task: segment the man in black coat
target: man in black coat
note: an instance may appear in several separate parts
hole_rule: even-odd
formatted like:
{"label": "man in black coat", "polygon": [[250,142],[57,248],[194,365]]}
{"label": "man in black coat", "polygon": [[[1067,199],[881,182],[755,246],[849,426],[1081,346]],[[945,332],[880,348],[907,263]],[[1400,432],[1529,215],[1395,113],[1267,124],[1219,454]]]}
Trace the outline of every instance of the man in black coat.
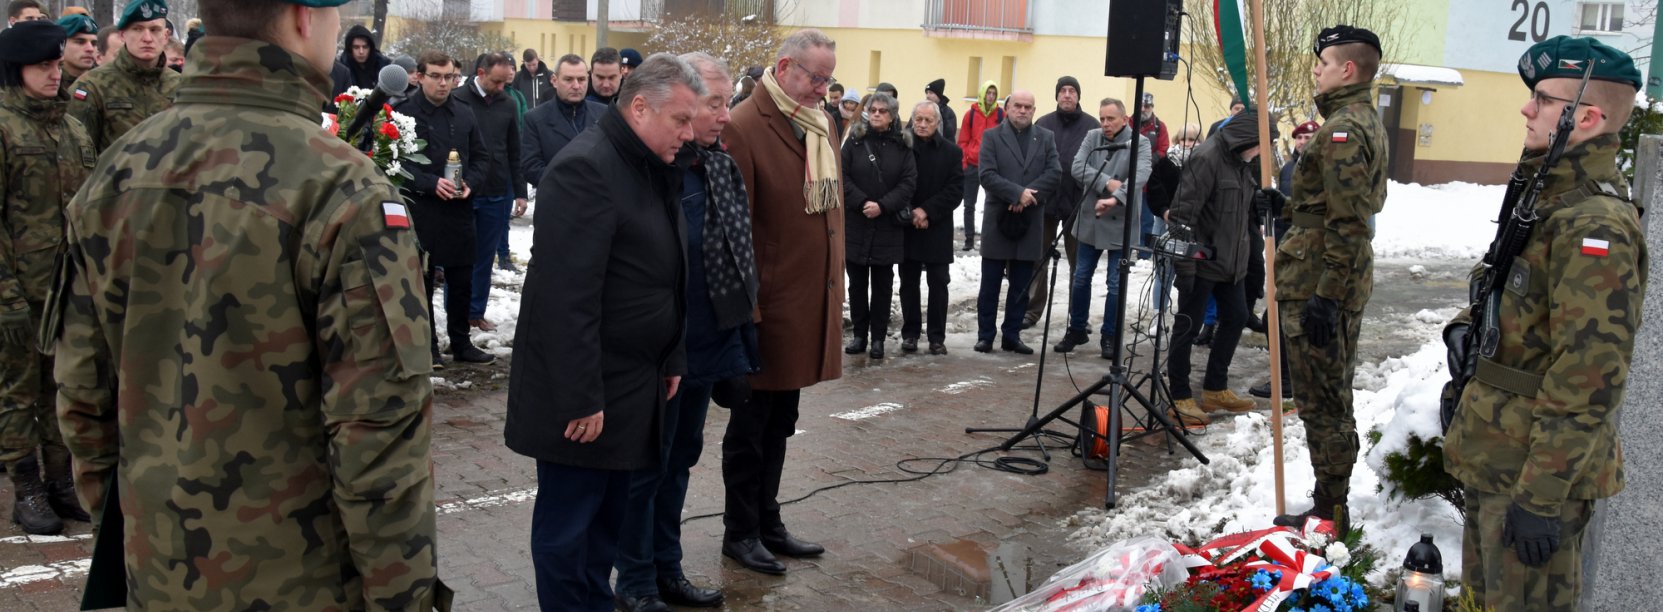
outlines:
{"label": "man in black coat", "polygon": [[[943,355],[947,353],[944,343],[948,296],[949,268],[954,258],[953,212],[962,204],[962,152],[941,130],[948,125],[939,112],[942,106],[925,100],[914,107],[910,121],[917,178],[912,202],[913,226],[905,231],[904,257],[900,270],[900,295],[903,317],[901,335],[903,352],[916,352],[920,331],[927,331],[930,355]],[[928,295],[927,326],[921,322],[920,274],[927,275]]]}
{"label": "man in black coat", "polygon": [[[1258,188],[1255,167],[1248,162],[1259,155],[1258,114],[1241,111],[1196,149],[1184,166],[1181,180],[1166,217],[1169,224],[1191,227],[1195,241],[1211,247],[1213,255],[1201,261],[1184,260],[1177,263],[1178,311],[1168,364],[1169,387],[1175,414],[1187,425],[1201,425],[1210,421],[1204,410],[1250,411],[1257,405],[1251,400],[1236,396],[1228,385],[1228,371],[1246,320],[1246,281],[1253,250],[1253,197]],[[1218,323],[1210,350],[1199,406],[1191,388],[1191,346],[1203,320],[1209,297],[1217,303]],[[1277,135],[1271,127],[1272,140]]]}
{"label": "man in black coat", "polygon": [[[452,101],[449,94],[461,76],[458,62],[440,52],[426,52],[418,62],[422,94],[401,101],[395,110],[416,120],[417,137],[426,141],[427,164],[410,164],[405,167],[414,177],[402,187],[410,203],[418,240],[429,255],[426,280],[428,307],[431,312],[436,276],[442,269],[446,286],[445,309],[451,353],[457,360],[472,363],[491,363],[495,357],[473,346],[469,337],[468,313],[475,253],[475,224],[471,199],[473,186],[486,184],[489,159],[474,113],[466,106]],[[456,154],[464,171],[461,185],[445,174],[449,155]],[[435,332],[432,350],[435,370],[444,367]]]}
{"label": "man in black coat", "polygon": [[589,75],[584,59],[574,54],[568,54],[559,59],[554,71],[556,99],[553,103],[543,105],[525,115],[525,130],[521,160],[522,174],[529,182],[540,183],[549,164],[580,133],[596,123],[606,110],[606,105],[586,99]]}
{"label": "man in black coat", "polygon": [[683,339],[686,316],[684,238],[678,201],[682,188],[681,171],[673,163],[680,148],[694,137],[692,123],[707,87],[689,65],[669,54],[657,54],[646,60],[620,91],[619,103],[607,110],[596,129],[583,132],[556,159],[539,184],[539,191],[554,194],[537,226],[515,343],[504,438],[509,449],[537,460],[538,494],[532,517],[531,547],[540,604],[543,610],[613,610],[614,600],[609,580],[633,471],[659,466],[665,403],[675,395],[685,366]]}
{"label": "man in black coat", "polygon": [[512,85],[525,100],[529,111],[555,98],[555,89],[552,82],[554,73],[543,62],[535,49],[528,48],[523,51],[521,67],[515,74]]}
{"label": "man in black coat", "polygon": [[[1032,92],[1017,90],[1006,99],[1005,121],[983,133],[978,175],[981,186],[989,195],[983,214],[981,253],[983,257],[981,283],[977,300],[978,340],[974,347],[977,352],[990,352],[996,332],[1002,332],[1001,349],[1027,355],[1034,351],[1020,339],[1021,323],[1029,302],[1029,282],[1046,247],[1042,214],[1046,199],[1052,197],[1063,175],[1053,132],[1033,124],[1034,98]],[[1005,317],[1002,325],[995,327],[999,306],[999,291],[1008,269],[1009,287],[1005,303]]]}
{"label": "man in black coat", "polygon": [[355,25],[350,28],[345,36],[339,62],[348,68],[348,79],[344,84],[339,82],[335,83],[335,88],[342,91],[353,86],[368,89],[376,87],[380,70],[391,63],[379,50],[376,40],[368,28],[362,25]]}
{"label": "man in black coat", "polygon": [[489,53],[482,58],[474,79],[451,95],[454,101],[469,107],[474,114],[485,145],[487,170],[483,183],[474,186],[473,203],[476,233],[476,244],[468,319],[469,325],[490,332],[496,328],[485,317],[495,256],[507,233],[510,218],[523,215],[526,211],[528,186],[521,167],[521,131],[518,105],[506,90],[514,71],[512,57],[505,53]]}
{"label": "man in black coat", "polygon": [[[1083,111],[1080,102],[1082,96],[1079,81],[1071,76],[1063,76],[1057,81],[1055,95],[1057,103],[1056,111],[1040,117],[1035,124],[1053,132],[1061,167],[1065,170],[1053,195],[1046,200],[1044,239],[1050,241],[1068,221],[1073,219],[1077,207],[1084,194],[1083,188],[1069,171],[1085,136],[1100,125]],[[1034,326],[1043,315],[1050,295],[1047,279],[1043,269],[1037,269],[1028,307],[1023,320],[1023,329]],[[1063,249],[1072,269],[1076,261],[1078,243],[1073,233],[1065,231]]]}

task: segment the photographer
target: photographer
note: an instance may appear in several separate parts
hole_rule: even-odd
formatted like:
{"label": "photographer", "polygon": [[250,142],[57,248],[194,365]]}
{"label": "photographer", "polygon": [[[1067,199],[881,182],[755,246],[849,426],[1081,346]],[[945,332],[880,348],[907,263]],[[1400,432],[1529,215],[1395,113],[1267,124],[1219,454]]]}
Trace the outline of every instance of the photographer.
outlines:
{"label": "photographer", "polygon": [[1245,285],[1250,259],[1253,206],[1257,187],[1249,161],[1259,154],[1257,113],[1242,112],[1196,148],[1187,164],[1166,218],[1169,223],[1191,227],[1194,241],[1211,249],[1205,260],[1180,260],[1176,266],[1180,313],[1176,320],[1168,368],[1169,384],[1175,411],[1186,425],[1206,424],[1210,419],[1197,405],[1190,386],[1190,350],[1210,297],[1217,301],[1219,322],[1208,360],[1200,404],[1209,410],[1247,411],[1255,407],[1254,401],[1238,397],[1228,387],[1228,370],[1246,319]]}

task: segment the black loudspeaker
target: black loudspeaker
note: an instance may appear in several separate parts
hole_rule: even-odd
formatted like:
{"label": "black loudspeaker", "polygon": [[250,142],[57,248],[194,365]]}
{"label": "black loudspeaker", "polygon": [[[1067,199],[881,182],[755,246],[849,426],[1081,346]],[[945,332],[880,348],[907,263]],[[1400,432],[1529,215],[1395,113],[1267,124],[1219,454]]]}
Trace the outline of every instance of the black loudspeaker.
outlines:
{"label": "black loudspeaker", "polygon": [[1179,29],[1183,12],[1183,0],[1113,0],[1110,6],[1108,27],[1105,76],[1120,77],[1153,77],[1163,80],[1172,80],[1177,74],[1181,33]]}

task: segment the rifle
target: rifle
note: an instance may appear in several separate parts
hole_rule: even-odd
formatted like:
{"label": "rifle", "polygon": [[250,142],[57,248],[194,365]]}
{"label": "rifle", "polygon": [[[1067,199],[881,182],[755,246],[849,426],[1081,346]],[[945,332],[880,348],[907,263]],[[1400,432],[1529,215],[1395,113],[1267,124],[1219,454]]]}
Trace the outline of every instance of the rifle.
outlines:
{"label": "rifle", "polygon": [[1509,275],[1513,261],[1523,250],[1539,218],[1536,209],[1548,177],[1563,155],[1574,127],[1575,110],[1582,102],[1595,62],[1590,60],[1581,79],[1576,98],[1567,105],[1550,136],[1550,146],[1542,167],[1530,179],[1526,178],[1521,161],[1510,177],[1498,220],[1497,233],[1482,261],[1478,278],[1470,286],[1469,325],[1451,325],[1444,333],[1451,381],[1445,385],[1440,401],[1440,417],[1443,431],[1448,431],[1465,388],[1474,377],[1480,356],[1493,357],[1499,345],[1498,296],[1501,285]]}

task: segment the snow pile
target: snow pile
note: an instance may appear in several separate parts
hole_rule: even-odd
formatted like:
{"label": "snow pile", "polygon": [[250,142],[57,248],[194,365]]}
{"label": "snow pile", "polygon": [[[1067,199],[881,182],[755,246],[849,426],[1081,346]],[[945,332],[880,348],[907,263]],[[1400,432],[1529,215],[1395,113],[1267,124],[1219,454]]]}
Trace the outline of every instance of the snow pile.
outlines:
{"label": "snow pile", "polygon": [[[1077,528],[1072,539],[1091,550],[1137,535],[1156,535],[1194,544],[1226,534],[1270,526],[1274,511],[1274,453],[1267,414],[1251,413],[1217,420],[1195,441],[1212,462],[1206,465],[1187,458],[1184,466],[1143,488],[1121,496],[1116,510],[1086,509],[1065,520],[1065,525]],[[1365,541],[1382,553],[1382,562],[1372,580],[1381,580],[1385,569],[1393,568],[1422,533],[1433,534],[1442,551],[1446,578],[1459,578],[1461,525],[1457,513],[1441,500],[1389,501],[1380,491],[1379,454],[1406,445],[1407,435],[1437,435],[1437,393],[1446,378],[1443,348],[1429,343],[1413,354],[1363,366],[1357,378],[1381,381],[1354,392],[1355,414],[1368,458],[1356,465],[1351,484],[1350,507],[1354,523],[1365,527]],[[1284,422],[1284,457],[1285,497],[1288,510],[1295,513],[1309,507],[1308,493],[1314,485],[1303,423],[1291,416]],[[1378,427],[1385,434],[1380,444],[1370,448],[1366,433]]]}
{"label": "snow pile", "polygon": [[1401,259],[1416,260],[1450,259],[1475,261],[1481,257],[1494,237],[1496,220],[1505,192],[1505,186],[1490,186],[1459,182],[1432,186],[1391,182],[1388,187],[1388,199],[1383,210],[1376,218],[1376,236],[1373,242],[1375,257],[1381,260]]}

